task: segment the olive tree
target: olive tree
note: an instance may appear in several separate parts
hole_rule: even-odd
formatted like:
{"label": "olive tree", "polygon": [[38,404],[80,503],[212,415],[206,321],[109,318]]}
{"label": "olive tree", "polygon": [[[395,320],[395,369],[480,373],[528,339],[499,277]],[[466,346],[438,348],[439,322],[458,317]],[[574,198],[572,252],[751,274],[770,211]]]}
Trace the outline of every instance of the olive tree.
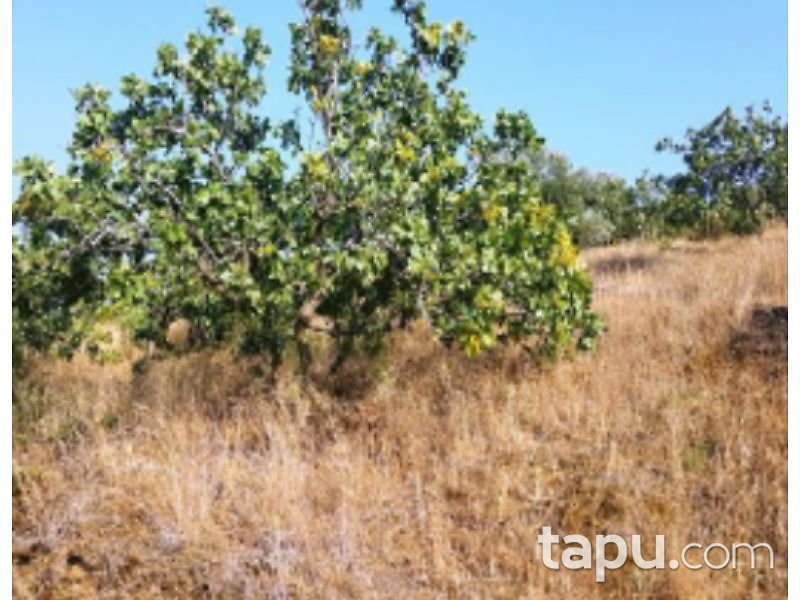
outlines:
{"label": "olive tree", "polygon": [[594,173],[584,168],[575,168],[566,156],[544,149],[530,158],[540,181],[541,196],[544,202],[555,207],[559,216],[567,223],[577,244],[582,247],[597,246],[638,236],[642,229],[641,208],[636,202],[636,195],[623,179],[607,173]]}
{"label": "olive tree", "polygon": [[130,327],[138,338],[164,345],[166,325],[179,317],[192,323],[197,345],[237,342],[243,350],[268,353],[277,365],[293,346],[307,363],[306,332],[316,328],[334,339],[340,364],[359,344],[378,344],[387,333],[422,317],[429,321],[443,343],[459,345],[471,357],[502,342],[519,341],[532,352],[558,353],[571,347],[589,348],[603,326],[591,309],[591,282],[579,262],[567,228],[540,198],[539,182],[525,157],[543,145],[527,114],[500,110],[489,129],[469,106],[465,92],[455,86],[472,35],[459,20],[445,25],[428,20],[423,2],[394,0],[393,11],[405,22],[408,38],[404,44],[374,28],[356,45],[345,14],[360,7],[358,0],[303,0],[301,21],[291,26],[292,52],[288,88],[314,115],[310,128],[297,119],[279,121],[264,115],[266,87],[262,72],[271,53],[257,28],[238,30],[231,15],[219,8],[208,9],[208,28],[188,34],[184,48],[162,45],[152,77],[124,76],[119,100],[98,86],[88,85],[75,93],[77,118],[64,174],[38,158],[25,158],[16,165],[22,190],[13,208],[15,340],[40,349],[56,346],[70,350],[98,318],[111,316]]}

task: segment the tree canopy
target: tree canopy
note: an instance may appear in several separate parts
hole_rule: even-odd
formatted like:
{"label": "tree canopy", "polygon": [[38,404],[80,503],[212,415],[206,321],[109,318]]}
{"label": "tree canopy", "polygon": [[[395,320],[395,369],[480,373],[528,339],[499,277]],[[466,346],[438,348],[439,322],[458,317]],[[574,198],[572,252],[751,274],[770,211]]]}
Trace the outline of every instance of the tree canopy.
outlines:
{"label": "tree canopy", "polygon": [[236,341],[243,350],[268,353],[277,365],[293,344],[305,353],[304,332],[317,328],[335,338],[341,361],[359,344],[378,344],[386,333],[425,317],[445,344],[456,344],[472,357],[500,342],[520,341],[533,353],[555,354],[572,347],[589,348],[603,326],[591,309],[591,282],[580,264],[567,227],[552,206],[542,201],[539,178],[526,157],[540,150],[543,142],[525,112],[499,111],[491,128],[486,128],[456,84],[472,35],[461,21],[445,24],[428,21],[424,2],[393,0],[393,11],[406,23],[406,44],[374,28],[357,45],[344,16],[360,6],[357,0],[304,0],[302,20],[291,26],[292,53],[288,89],[311,108],[313,127],[264,115],[264,69],[271,51],[256,27],[239,31],[230,13],[210,7],[206,29],[189,33],[182,51],[170,43],[159,48],[152,77],[125,76],[118,99],[99,86],[88,85],[75,92],[77,118],[64,174],[39,158],[27,157],[16,165],[22,188],[14,207],[13,287],[15,343],[39,349],[73,350],[97,319],[111,316],[130,327],[138,339],[166,345],[166,325],[178,318],[190,320],[201,345]]}
{"label": "tree canopy", "polygon": [[658,143],[656,149],[661,152],[672,152],[681,155],[687,171],[661,179],[660,184],[668,190],[662,217],[666,226],[675,231],[683,231],[694,228],[708,234],[730,231],[741,234],[755,232],[771,219],[780,218],[786,220],[788,212],[788,124],[778,116],[773,114],[771,106],[765,102],[760,112],[753,107],[748,107],[743,118],[739,118],[729,107],[700,129],[688,129],[685,141],[680,142],[667,138]]}

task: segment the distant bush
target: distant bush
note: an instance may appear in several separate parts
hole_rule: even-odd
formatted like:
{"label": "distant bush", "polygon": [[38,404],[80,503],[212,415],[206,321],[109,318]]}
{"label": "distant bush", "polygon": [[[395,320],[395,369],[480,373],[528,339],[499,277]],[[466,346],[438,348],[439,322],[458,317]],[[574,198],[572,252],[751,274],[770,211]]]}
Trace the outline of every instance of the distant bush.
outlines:
{"label": "distant bush", "polygon": [[540,193],[544,202],[555,207],[560,217],[566,221],[577,244],[583,247],[601,245],[638,236],[641,228],[639,209],[635,201],[635,195],[623,179],[606,173],[592,173],[585,169],[576,169],[564,155],[542,150],[529,158],[540,180]]}
{"label": "distant bush", "polygon": [[677,236],[708,237],[725,233],[746,234],[756,232],[772,219],[786,219],[788,210],[788,125],[781,117],[773,115],[770,105],[766,102],[759,113],[752,107],[747,108],[743,118],[738,118],[729,107],[700,130],[689,129],[684,143],[665,138],[656,145],[658,152],[674,152],[682,155],[686,171],[671,176],[646,174],[630,186],[621,178],[574,168],[565,156],[542,150],[528,158],[538,174],[543,201],[556,208],[559,215],[569,224],[573,238],[581,246],[603,245],[636,237],[668,237]]}
{"label": "distant bush", "polygon": [[616,229],[614,225],[599,209],[593,208],[586,208],[576,219],[573,228],[577,239],[580,245],[585,246],[599,246],[608,244],[614,240],[616,236]]}
{"label": "distant bush", "polygon": [[774,116],[769,104],[765,102],[760,112],[749,106],[743,118],[738,118],[729,107],[701,129],[688,129],[684,143],[665,138],[655,148],[662,152],[673,152],[681,155],[687,170],[662,180],[667,192],[661,203],[660,210],[664,226],[671,231],[689,231],[702,235],[714,235],[724,232],[743,234],[756,232],[772,219],[786,219],[788,212],[788,124],[779,116]]}

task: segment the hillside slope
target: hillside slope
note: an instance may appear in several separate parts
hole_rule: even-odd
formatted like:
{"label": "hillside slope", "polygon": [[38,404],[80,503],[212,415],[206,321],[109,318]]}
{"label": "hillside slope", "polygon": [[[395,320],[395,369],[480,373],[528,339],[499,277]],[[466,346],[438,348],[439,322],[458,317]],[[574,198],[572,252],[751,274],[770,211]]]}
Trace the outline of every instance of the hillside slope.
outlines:
{"label": "hillside slope", "polygon": [[[595,353],[535,368],[513,353],[469,361],[434,345],[423,326],[397,337],[388,355],[372,365],[354,365],[334,380],[320,375],[306,388],[287,372],[270,389],[256,361],[239,361],[224,352],[164,360],[135,378],[128,363],[100,366],[83,359],[35,364],[25,382],[17,382],[14,452],[14,588],[19,597],[85,598],[250,597],[585,597],[732,598],[785,596],[787,532],[787,367],[786,363],[787,231],[774,227],[761,236],[704,243],[679,242],[666,249],[638,244],[592,251],[585,256],[596,280],[596,306],[609,326]],[[536,538],[544,525],[561,534],[641,533],[649,550],[654,534],[666,534],[668,558],[687,542],[769,542],[776,551],[776,570],[639,571],[629,564],[596,585],[592,572],[547,571],[536,554]]]}

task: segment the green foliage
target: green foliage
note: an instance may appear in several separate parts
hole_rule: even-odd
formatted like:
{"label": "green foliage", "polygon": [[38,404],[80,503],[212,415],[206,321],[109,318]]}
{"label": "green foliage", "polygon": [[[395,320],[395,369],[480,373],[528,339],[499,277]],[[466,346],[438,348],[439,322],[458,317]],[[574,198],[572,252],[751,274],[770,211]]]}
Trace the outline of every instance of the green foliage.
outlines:
{"label": "green foliage", "polygon": [[594,174],[584,169],[575,169],[565,156],[543,150],[530,158],[541,180],[542,197],[545,202],[556,207],[559,215],[568,223],[574,238],[580,246],[595,246],[633,237],[639,234],[642,227],[640,209],[636,202],[636,196],[623,179],[604,173]]}
{"label": "green foliage", "polygon": [[305,0],[303,21],[293,25],[289,89],[309,103],[316,125],[304,133],[296,121],[274,122],[260,114],[266,87],[261,72],[270,53],[257,28],[238,33],[232,17],[219,8],[208,9],[208,30],[189,34],[183,53],[171,45],[161,46],[152,79],[124,76],[121,103],[112,104],[109,91],[89,85],[76,92],[77,119],[66,172],[59,175],[40,159],[26,158],[16,166],[23,183],[13,210],[15,227],[14,268],[15,340],[41,350],[55,345],[71,351],[96,320],[112,316],[130,327],[138,338],[164,345],[167,325],[177,318],[189,319],[204,345],[237,340],[245,350],[270,353],[277,364],[293,342],[303,348],[304,331],[321,328],[335,339],[342,360],[362,341],[376,346],[386,333],[422,316],[429,319],[445,343],[456,343],[473,356],[504,341],[523,341],[532,351],[554,354],[574,346],[589,348],[602,326],[590,309],[591,285],[558,213],[540,199],[538,176],[526,157],[540,150],[542,142],[526,114],[500,111],[490,132],[468,105],[465,93],[454,87],[472,36],[459,20],[447,25],[427,21],[424,3],[394,0],[393,10],[406,22],[410,40],[407,46],[373,28],[362,46],[354,45],[341,1]]}
{"label": "green foliage", "polygon": [[662,217],[665,227],[674,232],[693,231],[710,236],[727,230],[741,235],[758,231],[768,220],[776,218],[786,219],[788,208],[788,125],[778,116],[773,116],[771,106],[765,102],[760,113],[752,107],[747,108],[744,118],[739,119],[729,107],[700,130],[688,129],[685,142],[676,142],[670,139],[661,140],[655,149],[659,151],[670,151],[681,155],[687,170],[663,181],[669,192],[663,203]]}
{"label": "green foliage", "polygon": [[750,106],[741,120],[728,108],[700,130],[688,130],[685,143],[663,139],[655,149],[681,154],[687,170],[671,177],[643,175],[630,187],[622,179],[606,174],[593,174],[584,169],[575,169],[566,157],[545,151],[534,154],[529,159],[539,177],[543,200],[557,208],[558,215],[568,223],[573,237],[580,246],[602,245],[635,237],[712,236],[727,232],[745,234],[759,231],[767,221],[777,218],[786,219],[788,206],[788,125],[779,117],[773,116],[771,107],[766,102],[760,113]]}

